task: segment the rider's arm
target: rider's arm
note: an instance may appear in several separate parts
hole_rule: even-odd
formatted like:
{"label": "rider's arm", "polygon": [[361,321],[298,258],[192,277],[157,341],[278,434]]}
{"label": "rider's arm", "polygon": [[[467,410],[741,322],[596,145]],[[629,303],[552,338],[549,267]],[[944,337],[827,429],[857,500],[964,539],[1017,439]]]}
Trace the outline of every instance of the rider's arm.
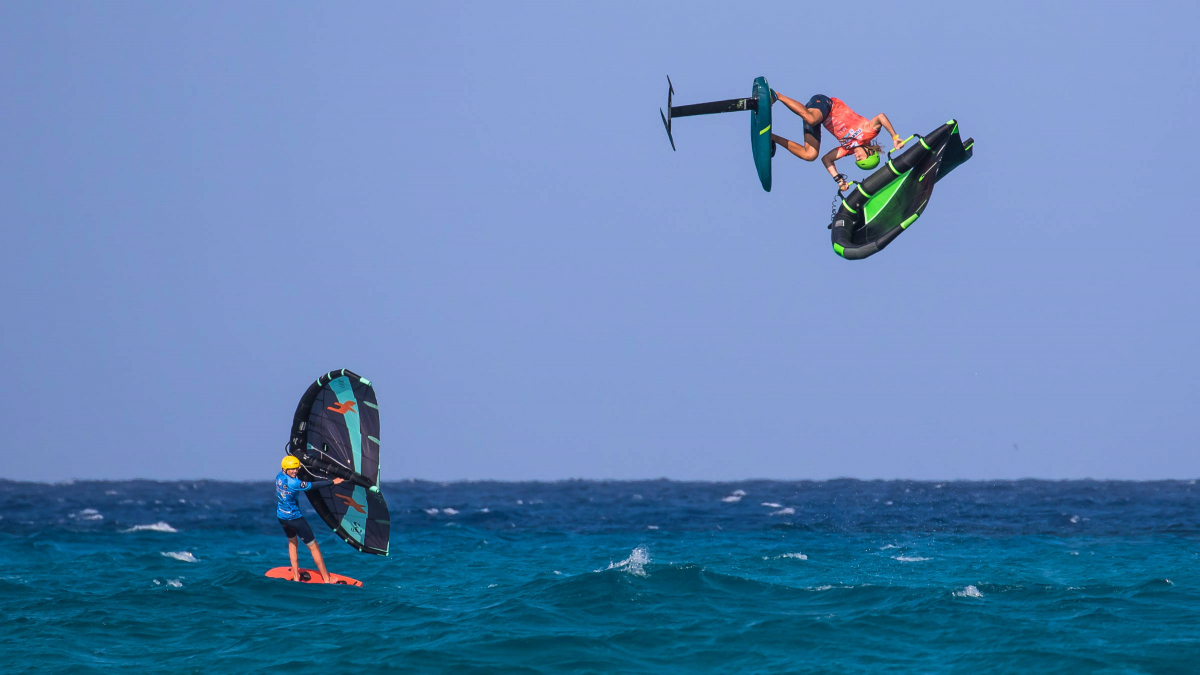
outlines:
{"label": "rider's arm", "polygon": [[885,114],[881,113],[875,117],[873,121],[885,128],[893,140],[894,149],[900,149],[906,143],[898,136],[889,120]]}
{"label": "rider's arm", "polygon": [[311,482],[303,481],[298,478],[287,477],[287,484],[290,489],[297,491],[307,491],[314,488],[321,488],[333,484],[332,480],[315,481]]}
{"label": "rider's arm", "polygon": [[820,110],[807,108],[799,102],[776,91],[775,93],[779,101],[803,119],[807,123],[812,126],[817,126],[823,122],[824,116]]}
{"label": "rider's arm", "polygon": [[838,158],[838,152],[841,147],[836,147],[828,152],[822,158],[822,162],[831,176],[838,181],[840,190],[848,189],[848,184],[843,178],[839,178],[840,174],[836,171],[835,163]]}

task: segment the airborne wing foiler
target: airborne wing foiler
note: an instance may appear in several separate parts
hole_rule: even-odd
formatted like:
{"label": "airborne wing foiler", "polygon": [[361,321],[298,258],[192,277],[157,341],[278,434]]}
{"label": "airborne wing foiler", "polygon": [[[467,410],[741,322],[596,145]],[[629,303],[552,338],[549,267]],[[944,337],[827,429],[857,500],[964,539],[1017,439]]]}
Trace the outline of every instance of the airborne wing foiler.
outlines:
{"label": "airborne wing foiler", "polygon": [[343,369],[325,374],[309,387],[300,401],[294,417],[288,452],[301,460],[303,480],[343,478],[345,482],[306,492],[311,504],[326,524],[348,544],[365,553],[388,555],[391,518],[385,501],[378,488],[380,468],[379,409],[371,382],[348,370]]}

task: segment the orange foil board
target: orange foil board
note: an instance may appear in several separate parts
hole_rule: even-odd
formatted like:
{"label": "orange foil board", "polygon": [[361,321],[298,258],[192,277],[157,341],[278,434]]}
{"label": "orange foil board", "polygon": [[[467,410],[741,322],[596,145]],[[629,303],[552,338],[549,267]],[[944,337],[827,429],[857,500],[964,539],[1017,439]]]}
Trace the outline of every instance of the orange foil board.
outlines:
{"label": "orange foil board", "polygon": [[[300,581],[306,583],[323,584],[323,579],[319,571],[301,568],[299,572]],[[292,568],[290,567],[279,567],[266,571],[265,576],[269,578],[282,579],[292,581]],[[362,582],[339,574],[329,573],[330,579],[333,584],[343,585],[362,586]]]}

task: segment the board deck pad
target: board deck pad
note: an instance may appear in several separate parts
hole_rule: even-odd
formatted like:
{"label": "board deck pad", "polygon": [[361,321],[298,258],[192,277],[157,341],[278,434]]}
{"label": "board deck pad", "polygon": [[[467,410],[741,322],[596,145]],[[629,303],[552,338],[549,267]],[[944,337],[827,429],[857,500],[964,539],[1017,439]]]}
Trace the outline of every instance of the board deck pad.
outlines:
{"label": "board deck pad", "polygon": [[[323,579],[319,571],[301,568],[299,571],[300,582],[307,583],[323,584]],[[273,568],[265,573],[266,577],[291,581],[292,577],[292,568],[289,566]],[[342,575],[331,573],[329,575],[332,582],[339,585],[349,585],[361,587],[363,585],[361,581]]]}

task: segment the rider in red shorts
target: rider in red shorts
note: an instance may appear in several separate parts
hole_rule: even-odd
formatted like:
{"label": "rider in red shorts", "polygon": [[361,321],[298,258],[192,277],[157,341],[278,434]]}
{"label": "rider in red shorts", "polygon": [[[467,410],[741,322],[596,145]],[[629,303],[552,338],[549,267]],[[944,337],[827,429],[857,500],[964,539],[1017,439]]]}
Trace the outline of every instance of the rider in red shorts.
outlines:
{"label": "rider in red shorts", "polygon": [[773,92],[778,100],[804,120],[804,143],[800,144],[775,134],[771,135],[772,141],[784,147],[805,161],[814,161],[819,153],[822,126],[832,134],[840,145],[822,157],[822,162],[843,191],[849,189],[847,177],[837,172],[834,164],[838,160],[853,153],[861,168],[874,168],[877,164],[881,147],[873,142],[882,127],[892,136],[893,149],[899,150],[906,143],[898,136],[886,115],[881,113],[870,120],[860,116],[839,99],[816,94],[804,105],[787,96]]}

